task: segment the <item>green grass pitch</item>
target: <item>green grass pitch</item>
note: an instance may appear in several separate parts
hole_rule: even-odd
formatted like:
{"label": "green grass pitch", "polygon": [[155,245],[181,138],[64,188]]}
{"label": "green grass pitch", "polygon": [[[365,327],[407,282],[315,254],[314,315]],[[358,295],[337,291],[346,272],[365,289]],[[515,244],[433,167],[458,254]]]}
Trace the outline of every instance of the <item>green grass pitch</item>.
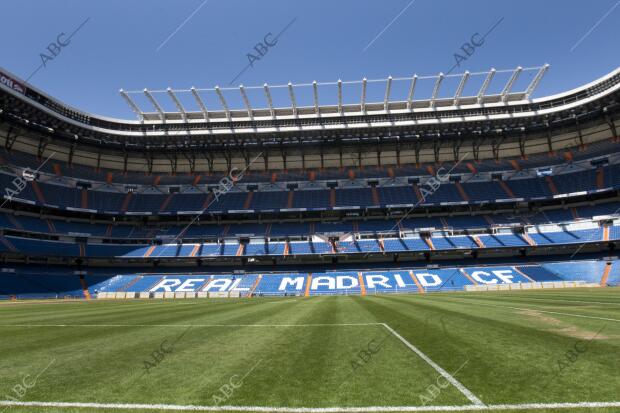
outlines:
{"label": "green grass pitch", "polygon": [[[389,406],[411,411],[427,411],[620,412],[620,288],[520,292],[277,298],[179,300],[0,303],[0,412],[146,412],[229,406],[296,409],[301,408],[341,408],[342,413],[354,410],[379,411]],[[18,405],[29,402],[92,403],[88,405]],[[595,402],[618,403],[596,408]]]}

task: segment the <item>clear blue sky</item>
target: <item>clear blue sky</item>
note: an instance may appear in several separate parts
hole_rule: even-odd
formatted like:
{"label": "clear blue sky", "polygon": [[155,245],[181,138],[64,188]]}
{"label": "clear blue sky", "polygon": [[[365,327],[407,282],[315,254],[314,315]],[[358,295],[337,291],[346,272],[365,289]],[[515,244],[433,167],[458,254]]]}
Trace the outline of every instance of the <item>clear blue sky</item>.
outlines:
{"label": "clear blue sky", "polygon": [[[594,80],[619,66],[620,9],[618,0],[568,1],[564,0],[478,1],[396,0],[368,1],[351,0],[311,1],[273,0],[110,0],[103,1],[64,0],[2,0],[0,34],[2,40],[0,66],[26,79],[41,63],[40,53],[63,32],[68,35],[86,21],[67,46],[31,78],[31,83],[67,103],[93,113],[131,119],[136,118],[117,93],[119,89],[212,87],[216,85],[225,86],[248,64],[247,54],[270,32],[275,35],[293,22],[264,56],[244,72],[234,84],[254,85],[299,82],[344,80],[433,74],[448,71],[455,63],[454,53],[476,33],[482,35],[499,22],[485,40],[454,72],[534,66],[549,62],[552,66],[535,96],[560,92]],[[287,104],[286,93],[275,95],[276,104]]]}

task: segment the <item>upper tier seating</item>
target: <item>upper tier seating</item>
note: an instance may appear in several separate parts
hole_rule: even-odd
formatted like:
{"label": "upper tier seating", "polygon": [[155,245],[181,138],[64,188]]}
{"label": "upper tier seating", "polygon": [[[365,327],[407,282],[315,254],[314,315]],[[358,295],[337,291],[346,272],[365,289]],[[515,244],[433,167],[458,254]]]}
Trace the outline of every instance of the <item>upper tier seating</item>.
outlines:
{"label": "upper tier seating", "polygon": [[[539,155],[525,160],[470,163],[459,164],[453,173],[468,173],[498,168],[510,171],[503,182],[470,174],[459,182],[446,181],[430,191],[426,179],[430,173],[438,170],[437,166],[425,168],[408,165],[401,168],[367,168],[357,171],[327,169],[313,174],[311,182],[307,173],[291,171],[279,173],[251,172],[244,176],[243,184],[251,183],[253,176],[266,185],[248,190],[243,186],[235,186],[231,190],[216,197],[203,185],[212,183],[205,174],[195,178],[185,174],[137,180],[141,186],[129,194],[124,186],[109,183],[123,183],[126,177],[116,182],[107,173],[88,189],[74,188],[72,183],[64,178],[62,171],[79,174],[90,168],[72,167],[52,162],[43,169],[54,174],[28,184],[15,197],[15,202],[26,202],[64,209],[84,209],[113,214],[161,214],[194,213],[204,210],[215,213],[234,211],[274,211],[294,209],[359,209],[402,205],[461,203],[485,203],[514,198],[533,199],[550,198],[556,195],[620,187],[620,165],[616,164],[598,167],[581,164],[567,163],[554,155],[546,158],[546,164],[557,164],[553,175],[537,177],[533,173],[515,169],[515,165],[531,168],[541,164]],[[34,165],[37,161],[29,155],[4,152],[5,160],[11,165]],[[606,153],[600,149],[617,152],[618,143],[607,143],[593,145],[596,149],[588,152],[590,156]],[[0,175],[0,186],[11,188],[14,176],[5,170]],[[406,179],[388,180],[386,176],[423,176],[420,182],[408,184]],[[378,184],[349,179],[378,175],[383,179]],[[340,179],[339,186],[329,190],[321,179]],[[300,183],[298,188],[293,190],[280,183],[293,178]],[[159,186],[171,183],[179,185],[173,193],[169,193],[169,187]]]}
{"label": "upper tier seating", "polygon": [[[173,174],[147,174],[143,171],[126,173],[116,170],[109,170],[75,164],[71,165],[53,158],[42,166],[41,171],[49,174],[72,177],[82,180],[126,184],[153,185],[157,183],[164,185],[192,185],[197,179],[200,184],[216,184],[224,175],[218,171],[211,174],[202,172],[194,174],[181,173]],[[467,173],[472,171],[485,172],[514,170],[515,166],[521,169],[537,168],[552,165],[560,165],[566,163],[566,153],[570,153],[573,162],[607,155],[618,151],[618,143],[610,140],[603,140],[588,145],[578,150],[561,150],[551,154],[545,153],[531,155],[526,158],[502,159],[498,160],[466,161],[456,165],[447,162],[440,165],[447,171],[452,169],[454,174]],[[379,178],[428,175],[428,167],[438,167],[431,164],[422,164],[418,165],[386,166],[381,167],[367,166],[362,169],[356,168],[331,168],[300,170],[289,169],[285,171],[256,171],[251,168],[244,174],[244,182],[268,183],[274,179],[279,182],[290,181],[308,181],[311,173],[316,180],[348,179],[352,175],[358,178]],[[41,162],[36,156],[17,151],[8,152],[3,147],[0,151],[0,157],[7,165],[15,167],[28,167],[35,170],[41,167]],[[611,183],[606,173],[606,184]],[[620,175],[614,174],[615,179],[620,179]]]}

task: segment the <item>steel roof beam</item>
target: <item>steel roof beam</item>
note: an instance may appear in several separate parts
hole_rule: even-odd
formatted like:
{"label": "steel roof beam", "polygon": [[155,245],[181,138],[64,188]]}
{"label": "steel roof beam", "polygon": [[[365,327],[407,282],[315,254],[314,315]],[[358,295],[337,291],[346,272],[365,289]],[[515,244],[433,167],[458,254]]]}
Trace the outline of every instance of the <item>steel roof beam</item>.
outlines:
{"label": "steel roof beam", "polygon": [[337,83],[338,91],[338,110],[341,115],[343,114],[343,107],[342,88],[342,80],[339,79]]}
{"label": "steel roof beam", "polygon": [[165,120],[164,111],[148,89],[144,88],[143,92],[159,114],[161,120],[165,122]]}
{"label": "steel roof beam", "polygon": [[264,85],[264,90],[268,103],[270,111],[271,116],[274,120],[275,118],[275,112],[273,104],[273,102],[268,84],[266,82]]}
{"label": "steel roof beam", "polygon": [[470,76],[470,72],[469,71],[465,71],[457,88],[457,90],[454,97],[454,105],[458,105],[461,96],[464,89],[465,85],[468,80]]}
{"label": "steel roof beam", "polygon": [[478,93],[477,98],[477,102],[478,104],[482,103],[483,98],[496,72],[496,68],[492,68],[488,73]]}
{"label": "steel roof beam", "polygon": [[314,81],[312,82],[313,88],[314,102],[314,106],[316,114],[320,116],[319,102],[318,89],[318,85],[316,81]]}
{"label": "steel roof beam", "polygon": [[219,87],[220,86],[215,86],[215,91],[217,94],[220,100],[221,104],[225,111],[226,116],[229,121],[231,120],[231,113],[228,106],[224,96]]}
{"label": "steel roof beam", "polygon": [[248,113],[248,117],[252,120],[253,120],[253,113],[252,108],[247,95],[244,87],[242,83],[239,87],[240,93],[241,94],[245,104]]}
{"label": "steel roof beam", "polygon": [[360,104],[361,110],[362,112],[366,113],[366,101],[367,83],[367,79],[363,77],[362,84],[362,88]]}
{"label": "steel roof beam", "polygon": [[415,75],[412,78],[407,99],[407,109],[411,110],[413,101],[414,93],[418,77],[419,76]]}
{"label": "steel roof beam", "polygon": [[293,86],[291,82],[289,82],[288,85],[289,96],[292,104],[292,108],[293,114],[296,118],[297,116],[297,106],[294,91]]}
{"label": "steel roof beam", "polygon": [[208,112],[208,111],[203,101],[195,87],[191,87],[191,92],[195,99],[202,113],[205,120],[205,121],[209,121]]}
{"label": "steel roof beam", "polygon": [[550,65],[548,64],[544,64],[539,70],[528,86],[525,93],[525,99],[529,99],[530,96],[538,86],[543,77],[548,69]]}
{"label": "steel roof beam", "polygon": [[391,91],[392,83],[392,78],[390,75],[387,80],[385,93],[384,100],[384,110],[387,111],[388,111],[389,101]]}
{"label": "steel roof beam", "polygon": [[135,103],[128,93],[126,92],[122,89],[120,89],[120,93],[123,98],[132,110],[138,116],[140,120],[144,119],[142,111],[139,108]]}
{"label": "steel roof beam", "polygon": [[511,76],[501,93],[501,97],[502,103],[506,101],[511,89],[522,71],[522,67],[518,66],[513,72]]}
{"label": "steel roof beam", "polygon": [[170,97],[181,114],[182,117],[184,121],[187,121],[187,115],[186,111],[174,92],[170,87],[167,87],[167,92]]}
{"label": "steel roof beam", "polygon": [[444,78],[444,73],[440,72],[437,77],[432,94],[430,104],[431,107],[434,107],[436,98],[437,98],[440,88],[442,82]]}

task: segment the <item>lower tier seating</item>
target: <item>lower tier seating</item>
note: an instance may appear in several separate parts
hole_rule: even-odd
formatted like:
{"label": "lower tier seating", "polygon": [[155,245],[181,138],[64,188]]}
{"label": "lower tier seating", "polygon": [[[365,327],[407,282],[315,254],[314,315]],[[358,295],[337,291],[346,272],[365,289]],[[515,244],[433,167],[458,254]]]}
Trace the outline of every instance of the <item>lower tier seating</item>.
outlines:
{"label": "lower tier seating", "polygon": [[209,238],[244,236],[258,237],[265,236],[279,237],[284,236],[302,236],[315,234],[356,233],[381,233],[428,228],[451,230],[475,229],[514,224],[544,225],[551,223],[565,223],[590,219],[597,216],[617,214],[620,210],[620,203],[612,202],[603,204],[564,209],[556,209],[529,214],[489,214],[468,216],[412,217],[401,220],[391,219],[373,219],[330,222],[288,222],[268,224],[251,223],[226,225],[204,224],[197,222],[188,227],[187,224],[151,226],[141,226],[124,223],[107,224],[70,221],[55,218],[46,219],[30,216],[0,213],[0,229],[56,235],[68,235],[94,237],[138,239],[151,239],[157,236],[172,237],[182,234],[186,237]]}
{"label": "lower tier seating", "polygon": [[171,270],[167,273],[145,273],[121,270],[116,275],[113,270],[86,269],[79,275],[69,270],[27,267],[22,267],[0,274],[0,299],[62,298],[67,297],[86,298],[90,295],[95,297],[100,293],[162,293],[233,292],[242,296],[257,295],[327,295],[341,294],[362,295],[405,292],[420,293],[463,290],[467,286],[472,286],[543,283],[548,282],[576,281],[606,285],[620,285],[620,260],[609,261],[595,260],[575,260],[577,261],[532,263],[519,265],[483,265],[434,268],[422,267],[395,267],[371,270],[366,269],[338,271],[298,272],[275,272],[234,274],[230,272],[209,273]]}

